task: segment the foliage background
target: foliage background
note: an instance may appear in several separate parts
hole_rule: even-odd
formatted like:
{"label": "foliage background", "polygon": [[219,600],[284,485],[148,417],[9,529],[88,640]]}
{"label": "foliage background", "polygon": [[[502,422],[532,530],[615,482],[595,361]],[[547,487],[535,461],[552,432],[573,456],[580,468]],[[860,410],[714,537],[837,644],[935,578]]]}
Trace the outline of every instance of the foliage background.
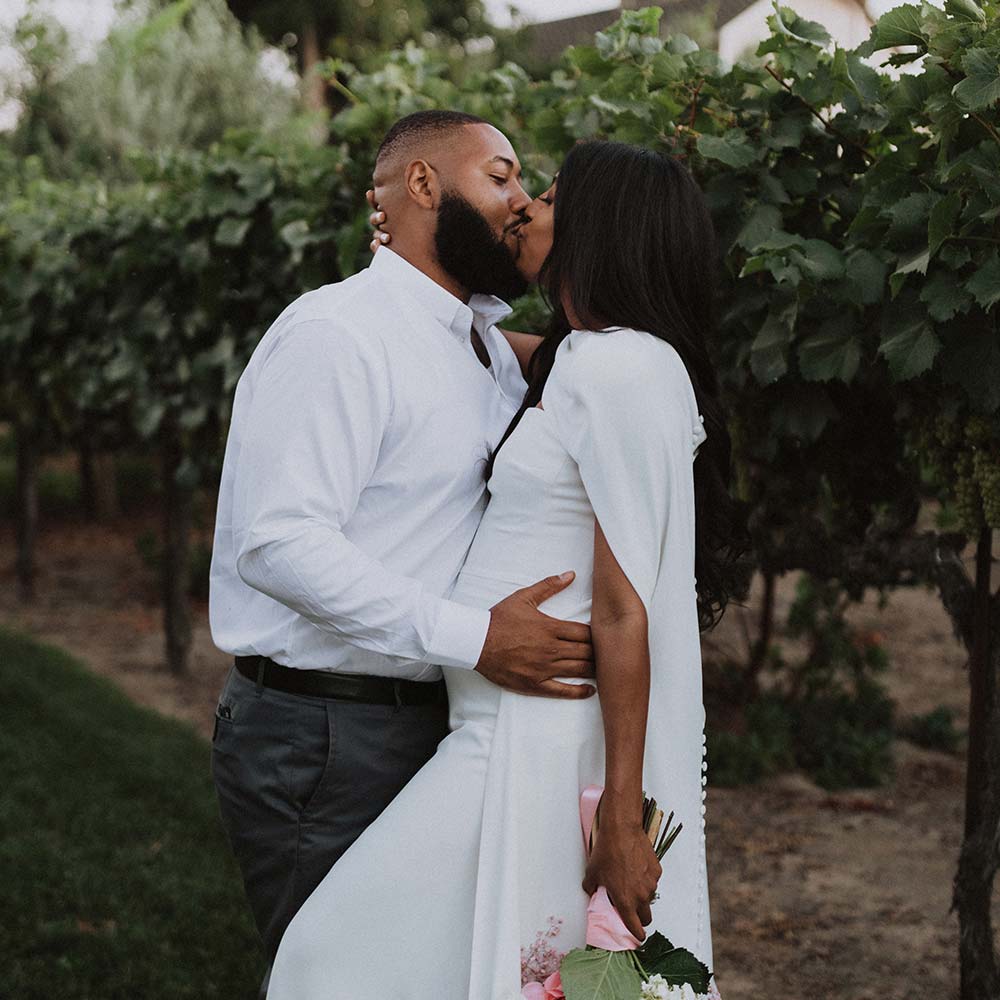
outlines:
{"label": "foliage background", "polygon": [[[935,585],[970,656],[971,707],[967,832],[995,828],[1000,798],[985,795],[997,737],[995,683],[1000,596],[989,591],[993,530],[1000,527],[1000,114],[1000,22],[997,0],[901,5],[880,18],[868,43],[851,52],[835,47],[822,27],[777,7],[756,59],[731,67],[684,35],[658,38],[658,9],[629,11],[590,45],[570,49],[556,70],[536,77],[511,60],[480,68],[456,57],[454,39],[420,45],[404,32],[391,52],[366,49],[350,63],[337,53],[320,67],[336,97],[333,116],[300,112],[295,92],[258,73],[261,39],[234,24],[219,2],[195,7],[182,0],[148,20],[123,25],[91,67],[64,65],[65,39],[42,22],[21,25],[33,66],[26,116],[0,149],[0,418],[14,428],[22,516],[30,507],[31,471],[44,449],[96,447],[147,451],[160,461],[166,514],[161,554],[170,662],[182,670],[187,652],[182,610],[191,567],[185,541],[195,496],[216,486],[233,388],[259,338],[287,302],[308,288],[344,277],[368,262],[366,189],[378,140],[396,117],[424,107],[458,107],[487,117],[511,136],[536,191],[546,184],[572,143],[595,135],[640,144],[684,158],[705,191],[719,235],[720,327],[711,345],[731,418],[736,492],[752,513],[752,566],[768,581],[793,568],[808,571],[791,622],[811,636],[811,655],[801,664],[780,663],[766,641],[731,677],[733,701],[744,704],[751,737],[768,737],[748,759],[745,742],[717,743],[714,754],[738,780],[796,764],[830,787],[885,780],[893,722],[877,678],[885,659],[846,631],[843,608],[866,590],[922,581]],[[995,866],[980,846],[963,854],[960,884],[990,887]],[[969,580],[958,559],[967,541],[975,542],[986,579]],[[518,303],[517,323],[540,328],[545,304],[533,296]],[[925,501],[937,501],[936,531],[921,531],[917,518]],[[176,105],[148,97],[162,79],[176,90]],[[31,531],[21,537],[22,568],[30,569]],[[759,682],[766,669],[780,677],[765,693]]]}

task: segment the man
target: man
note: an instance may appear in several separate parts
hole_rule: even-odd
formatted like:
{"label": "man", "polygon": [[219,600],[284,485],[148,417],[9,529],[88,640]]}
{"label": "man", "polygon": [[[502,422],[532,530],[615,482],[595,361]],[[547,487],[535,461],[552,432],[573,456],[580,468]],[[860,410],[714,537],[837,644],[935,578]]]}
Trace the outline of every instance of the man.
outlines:
{"label": "man", "polygon": [[290,919],[329,869],[433,753],[448,731],[448,707],[439,665],[471,669],[512,690],[556,697],[588,697],[595,688],[552,679],[595,676],[589,626],[549,618],[536,607],[572,582],[571,572],[517,591],[487,611],[447,600],[485,507],[484,464],[518,408],[526,388],[516,356],[494,323],[511,310],[490,292],[513,297],[525,290],[507,240],[530,200],[521,186],[518,159],[503,133],[472,115],[432,111],[408,116],[392,127],[379,150],[374,184],[393,221],[393,249],[380,249],[369,268],[345,281],[307,293],[288,306],[263,337],[238,384],[223,468],[211,573],[210,618],[215,644],[236,657],[217,706],[212,765],[221,811],[269,961]]}

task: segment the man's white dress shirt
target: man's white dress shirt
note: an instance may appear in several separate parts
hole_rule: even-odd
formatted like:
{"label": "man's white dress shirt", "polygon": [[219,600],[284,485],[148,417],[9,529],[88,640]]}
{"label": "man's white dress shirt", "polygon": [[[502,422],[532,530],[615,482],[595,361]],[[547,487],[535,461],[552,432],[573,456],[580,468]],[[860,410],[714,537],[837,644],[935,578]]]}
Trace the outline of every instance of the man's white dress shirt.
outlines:
{"label": "man's white dress shirt", "polygon": [[[484,466],[522,400],[526,387],[516,356],[495,323],[511,311],[499,298],[476,295],[466,305],[387,247],[380,247],[366,271],[307,293],[290,304],[262,337],[237,385],[221,480],[210,580],[210,624],[215,645],[233,655],[263,654],[286,666],[429,680],[441,677],[440,665],[473,668],[478,661],[490,622],[490,612],[448,600],[486,505]],[[491,358],[489,370],[479,361],[470,339],[473,323]]]}

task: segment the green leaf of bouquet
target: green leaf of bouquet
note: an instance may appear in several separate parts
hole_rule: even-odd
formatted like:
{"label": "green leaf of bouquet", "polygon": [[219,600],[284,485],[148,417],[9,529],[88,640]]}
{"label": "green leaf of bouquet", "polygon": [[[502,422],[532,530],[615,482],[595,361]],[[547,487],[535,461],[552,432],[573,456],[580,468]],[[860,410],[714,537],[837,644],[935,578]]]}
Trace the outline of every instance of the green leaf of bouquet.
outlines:
{"label": "green leaf of bouquet", "polygon": [[649,977],[658,974],[663,976],[671,986],[689,983],[697,993],[707,993],[711,971],[687,949],[673,946],[670,941],[657,932],[648,937],[641,947],[636,950],[636,956]]}
{"label": "green leaf of bouquet", "polygon": [[905,311],[899,316],[886,315],[886,321],[878,351],[885,357],[894,381],[905,381],[931,368],[942,345],[922,307]]}
{"label": "green leaf of bouquet", "polygon": [[1000,300],[1000,253],[996,250],[992,250],[986,261],[977,271],[967,285],[968,290],[975,296],[977,302],[984,310],[988,310]]}
{"label": "green leaf of bouquet", "polygon": [[912,4],[904,4],[888,11],[874,25],[869,39],[856,50],[860,56],[869,56],[877,51],[898,46],[915,45],[925,48],[926,44],[920,8]]}
{"label": "green leaf of bouquet", "polygon": [[967,75],[965,79],[956,84],[952,91],[953,96],[962,106],[972,111],[980,110],[988,107],[1000,100],[1000,59],[996,54],[984,48],[973,48],[965,52],[963,58],[963,67]]}
{"label": "green leaf of bouquet", "polygon": [[641,989],[642,981],[628,952],[613,952],[602,949],[573,949],[563,959],[560,966],[560,978],[566,1000],[636,1000]]}
{"label": "green leaf of bouquet", "polygon": [[652,963],[656,961],[663,955],[673,950],[674,946],[662,933],[656,931],[647,937],[640,947],[636,950],[636,954],[643,966],[647,968],[647,962]]}

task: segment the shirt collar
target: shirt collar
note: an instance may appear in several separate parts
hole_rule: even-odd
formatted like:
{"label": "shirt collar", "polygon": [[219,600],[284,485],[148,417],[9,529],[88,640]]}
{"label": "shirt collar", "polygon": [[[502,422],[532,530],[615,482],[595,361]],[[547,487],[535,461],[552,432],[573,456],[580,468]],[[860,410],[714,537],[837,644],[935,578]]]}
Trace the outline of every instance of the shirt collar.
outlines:
{"label": "shirt collar", "polygon": [[423,305],[437,321],[463,344],[470,344],[470,333],[474,323],[482,337],[490,327],[514,311],[507,303],[492,295],[474,294],[467,305],[401,256],[385,246],[380,246],[375,254],[370,266]]}

